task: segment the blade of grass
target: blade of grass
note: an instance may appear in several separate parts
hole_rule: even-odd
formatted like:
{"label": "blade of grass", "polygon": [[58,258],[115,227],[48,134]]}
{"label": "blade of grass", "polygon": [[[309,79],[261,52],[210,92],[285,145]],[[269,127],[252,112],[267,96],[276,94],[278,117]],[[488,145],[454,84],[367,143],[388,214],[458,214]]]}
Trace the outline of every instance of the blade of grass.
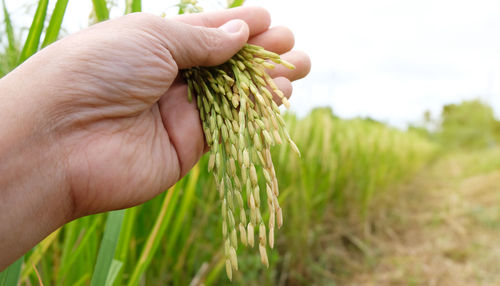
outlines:
{"label": "blade of grass", "polygon": [[117,210],[109,213],[107,219],[103,237],[99,250],[94,272],[91,282],[91,286],[105,285],[107,278],[109,274],[112,262],[115,254],[116,246],[117,246],[124,215],[126,210]]}
{"label": "blade of grass", "polygon": [[140,0],[126,0],[126,9],[125,14],[136,12],[141,12],[142,10],[142,1]]}
{"label": "blade of grass", "polygon": [[160,239],[167,228],[168,224],[173,213],[173,207],[169,207],[171,202],[175,206],[179,196],[176,185],[168,190],[162,205],[154,226],[149,235],[146,243],[141,253],[141,255],[135,267],[131,277],[127,285],[132,286],[138,285],[141,277],[144,272],[150,263],[158,246]]}
{"label": "blade of grass", "polygon": [[57,40],[57,39],[61,26],[65,13],[67,5],[69,0],[58,0],[53,11],[48,27],[47,27],[44,40],[42,44],[42,48]]}
{"label": "blade of grass", "polygon": [[18,64],[20,64],[35,53],[38,49],[46,15],[47,12],[48,0],[40,0],[31,25],[28,36],[25,43],[19,59]]}
{"label": "blade of grass", "polygon": [[107,3],[106,0],[92,0],[94,6],[94,10],[98,21],[100,22],[109,19],[109,11],[107,7]]}
{"label": "blade of grass", "polygon": [[21,269],[23,264],[24,258],[24,256],[20,258],[6,269],[2,272],[0,274],[0,286],[14,286],[18,285],[18,282],[20,277]]}

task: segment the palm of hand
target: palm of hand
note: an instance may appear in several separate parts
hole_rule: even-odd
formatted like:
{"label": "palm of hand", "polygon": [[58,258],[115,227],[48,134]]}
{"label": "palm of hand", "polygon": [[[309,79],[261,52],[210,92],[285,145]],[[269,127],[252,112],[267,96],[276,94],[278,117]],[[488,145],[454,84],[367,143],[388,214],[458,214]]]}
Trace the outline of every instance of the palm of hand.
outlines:
{"label": "palm of hand", "polygon": [[[79,202],[76,211],[83,210],[90,210],[96,212],[111,208],[126,207],[143,202],[157,195],[159,190],[164,190],[171,184],[179,179],[182,171],[181,162],[185,161],[177,150],[174,140],[165,126],[175,126],[171,133],[182,132],[174,123],[165,122],[160,113],[160,108],[158,102],[147,110],[127,118],[113,119],[105,118],[88,127],[74,133],[75,142],[69,142],[72,147],[69,159],[74,167],[73,172],[70,176],[74,201]],[[179,142],[180,146],[186,146],[192,142]],[[202,148],[195,153],[201,156]],[[190,126],[196,126],[197,122],[192,122]]]}
{"label": "palm of hand", "polygon": [[127,30],[130,40],[125,42],[121,36],[116,39],[92,39],[93,42],[100,42],[99,54],[74,51],[77,56],[68,60],[75,62],[74,68],[65,76],[74,82],[64,104],[72,111],[66,119],[67,125],[65,129],[71,130],[63,148],[68,150],[69,180],[72,187],[73,201],[77,203],[75,212],[97,212],[109,209],[127,207],[150,199],[173,184],[191,168],[203,153],[204,141],[200,140],[201,128],[199,116],[194,103],[187,102],[186,87],[179,81],[174,82],[178,71],[177,66],[167,49],[161,48],[153,37],[133,36]]}

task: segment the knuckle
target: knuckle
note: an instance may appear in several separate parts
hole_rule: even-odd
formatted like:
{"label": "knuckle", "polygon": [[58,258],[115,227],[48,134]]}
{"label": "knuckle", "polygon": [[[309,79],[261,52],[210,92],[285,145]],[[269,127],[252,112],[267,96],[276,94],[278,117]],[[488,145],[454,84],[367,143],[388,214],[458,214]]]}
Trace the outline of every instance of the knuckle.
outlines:
{"label": "knuckle", "polygon": [[204,28],[206,29],[199,29],[200,31],[198,39],[199,39],[199,44],[204,51],[205,52],[200,54],[204,57],[200,61],[207,65],[211,64],[217,56],[224,44],[224,39],[216,29],[210,29]]}
{"label": "knuckle", "polygon": [[132,24],[141,24],[147,26],[154,24],[160,20],[162,20],[162,18],[158,16],[148,13],[142,12],[139,12],[135,13],[128,14],[124,17],[126,18],[133,22]]}
{"label": "knuckle", "polygon": [[125,16],[127,23],[126,28],[130,28],[128,30],[137,32],[140,34],[147,34],[156,38],[158,38],[162,33],[162,32],[168,24],[168,21],[158,16],[147,13],[140,12],[136,13],[132,13]]}

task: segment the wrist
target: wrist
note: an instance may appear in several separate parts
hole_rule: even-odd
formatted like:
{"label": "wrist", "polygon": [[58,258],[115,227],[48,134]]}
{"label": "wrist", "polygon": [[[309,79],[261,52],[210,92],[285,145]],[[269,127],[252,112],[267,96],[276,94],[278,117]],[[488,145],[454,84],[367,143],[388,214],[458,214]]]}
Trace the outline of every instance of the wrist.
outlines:
{"label": "wrist", "polygon": [[0,254],[0,271],[32,247],[46,236],[72,218],[72,203],[66,183],[62,155],[58,153],[58,146],[51,131],[44,127],[43,112],[39,105],[31,104],[26,100],[38,94],[33,90],[27,90],[27,86],[14,76],[9,75],[0,80],[0,135]]}

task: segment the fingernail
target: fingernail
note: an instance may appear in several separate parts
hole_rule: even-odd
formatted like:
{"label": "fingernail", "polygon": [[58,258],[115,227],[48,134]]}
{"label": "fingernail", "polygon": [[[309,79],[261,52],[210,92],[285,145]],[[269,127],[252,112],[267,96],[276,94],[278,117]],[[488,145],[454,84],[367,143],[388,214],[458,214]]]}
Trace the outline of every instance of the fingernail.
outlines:
{"label": "fingernail", "polygon": [[219,29],[224,31],[228,33],[238,33],[243,27],[244,23],[243,21],[238,19],[234,19],[227,22],[218,28]]}

